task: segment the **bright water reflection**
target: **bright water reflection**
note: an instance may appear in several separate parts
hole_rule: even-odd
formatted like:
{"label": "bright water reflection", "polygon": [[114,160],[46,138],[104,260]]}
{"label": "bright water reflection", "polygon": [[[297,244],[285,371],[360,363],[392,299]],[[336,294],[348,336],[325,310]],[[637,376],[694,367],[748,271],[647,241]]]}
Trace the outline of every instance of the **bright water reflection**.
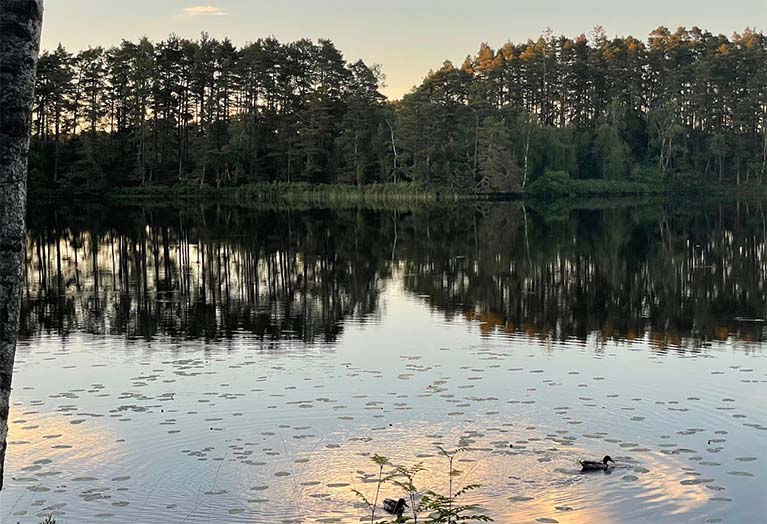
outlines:
{"label": "bright water reflection", "polygon": [[[421,488],[444,490],[446,465],[434,446],[469,448],[457,461],[462,483],[479,482],[484,488],[471,496],[500,522],[764,522],[767,517],[763,496],[767,439],[765,336],[765,226],[760,204],[688,209],[655,204],[583,211],[536,209],[503,203],[469,210],[407,212],[339,211],[250,212],[224,209],[179,213],[169,210],[112,210],[77,221],[31,221],[23,338],[17,358],[6,483],[0,507],[1,522],[38,522],[43,515],[58,514],[67,522],[358,522],[365,513],[351,489],[372,493],[370,453],[384,454],[400,465],[424,461]],[[612,474],[580,475],[576,460],[608,454],[619,462]]]}

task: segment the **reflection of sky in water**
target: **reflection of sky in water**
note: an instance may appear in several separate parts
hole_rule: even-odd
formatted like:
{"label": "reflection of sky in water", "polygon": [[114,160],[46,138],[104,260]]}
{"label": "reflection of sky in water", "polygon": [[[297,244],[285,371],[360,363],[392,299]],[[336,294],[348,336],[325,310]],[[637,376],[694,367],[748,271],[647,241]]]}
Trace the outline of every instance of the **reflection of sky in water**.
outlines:
{"label": "reflection of sky in water", "polygon": [[[156,341],[146,342],[82,335],[25,341],[18,350],[6,485],[0,509],[1,522],[38,522],[41,515],[62,512],[70,522],[358,522],[363,512],[351,489],[372,494],[370,453],[380,453],[405,466],[422,460],[427,468],[416,480],[423,489],[445,489],[447,462],[436,453],[435,444],[471,448],[456,459],[460,483],[481,483],[484,487],[467,500],[482,504],[500,522],[666,522],[691,521],[760,522],[767,518],[763,496],[767,414],[764,402],[765,364],[762,346],[719,342],[699,353],[649,351],[649,340],[620,341],[548,342],[518,333],[509,336],[484,333],[479,321],[446,321],[420,298],[405,293],[398,277],[383,290],[379,323],[346,323],[341,338],[329,345],[287,342],[271,346],[243,335],[217,343]],[[599,458],[610,453],[619,463],[613,474],[580,475],[577,458]],[[397,489],[387,486],[382,496],[399,497]]]}

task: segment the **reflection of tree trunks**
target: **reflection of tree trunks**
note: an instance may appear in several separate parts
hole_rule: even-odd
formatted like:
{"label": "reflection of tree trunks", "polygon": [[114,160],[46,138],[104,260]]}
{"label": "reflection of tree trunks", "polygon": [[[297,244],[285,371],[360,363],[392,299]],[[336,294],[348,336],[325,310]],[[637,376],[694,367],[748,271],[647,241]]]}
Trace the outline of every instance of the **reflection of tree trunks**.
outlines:
{"label": "reflection of tree trunks", "polygon": [[229,247],[225,245],[224,252],[224,288],[225,292],[224,301],[228,311],[231,301],[230,294],[230,260]]}
{"label": "reflection of tree trunks", "polygon": [[[115,311],[111,333],[135,336],[137,330],[152,337],[159,331],[172,338],[229,337],[235,329],[250,331],[260,337],[334,340],[346,318],[377,310],[379,282],[403,266],[403,286],[429,298],[430,305],[448,315],[482,315],[483,326],[529,331],[544,337],[586,337],[598,330],[600,342],[610,339],[612,329],[669,337],[694,323],[696,332],[707,338],[740,313],[753,314],[765,310],[759,293],[741,294],[738,289],[763,289],[765,271],[760,257],[767,233],[762,207],[742,202],[739,218],[733,205],[689,216],[672,208],[647,208],[640,225],[626,219],[625,211],[573,212],[569,220],[550,222],[521,202],[511,220],[508,206],[480,206],[460,216],[437,211],[327,214],[295,212],[285,235],[285,213],[205,210],[210,229],[201,227],[202,212],[161,222],[167,213],[157,213],[152,238],[146,238],[148,214],[123,221],[110,235],[93,236],[92,242],[108,250],[114,243],[114,261],[97,257],[99,296],[111,302],[102,311]],[[50,233],[31,233],[29,261],[31,300],[25,303],[22,329],[90,326],[95,319],[93,308],[67,309],[75,283],[73,238],[89,240],[93,233],[70,226],[63,230],[51,225]],[[80,264],[83,297],[94,295],[92,253]],[[113,274],[121,268],[129,287],[121,295],[108,288],[110,266]],[[64,303],[56,304],[57,241],[60,246]],[[172,285],[184,291],[164,294],[162,303],[156,302],[157,293],[165,293],[164,281],[157,282],[157,265]],[[46,268],[51,300],[45,300],[36,273]],[[142,239],[155,261],[154,280],[145,277],[150,259],[142,256]],[[760,330],[753,340],[764,338]]]}
{"label": "reflection of tree trunks", "polygon": [[255,302],[254,306],[258,309],[259,304],[260,288],[259,260],[259,251],[256,249],[254,252],[252,263],[252,276],[254,283],[254,288]]}
{"label": "reflection of tree trunks", "polygon": [[2,490],[12,378],[19,324],[24,268],[24,258],[27,168],[29,144],[31,111],[43,9],[42,0],[3,0],[0,17],[0,86],[0,169],[0,488]]}
{"label": "reflection of tree trunks", "polygon": [[73,246],[74,251],[75,273],[75,277],[76,287],[77,291],[80,291],[80,280],[79,276],[80,276],[79,266],[78,251],[79,241],[78,234],[73,240],[74,245]]}
{"label": "reflection of tree trunks", "polygon": [[160,270],[159,265],[160,261],[159,250],[159,236],[158,229],[154,227],[150,228],[151,234],[151,240],[152,254],[154,270],[154,283],[156,287],[160,281]]}
{"label": "reflection of tree trunks", "polygon": [[528,228],[528,221],[526,208],[524,203],[522,207],[524,220],[525,243],[527,260],[530,267],[532,265],[530,255],[529,239]]}
{"label": "reflection of tree trunks", "polygon": [[38,262],[38,282],[42,289],[45,290],[46,281],[44,271],[42,252],[42,240],[39,235],[35,241],[37,258]]}
{"label": "reflection of tree trunks", "polygon": [[[309,318],[308,305],[308,301],[307,297],[308,293],[307,256],[303,256],[303,265],[302,272],[303,276],[302,281],[302,295],[301,299],[302,311],[302,325],[307,327]],[[303,339],[305,342],[309,341],[308,336],[308,330],[304,329]]]}
{"label": "reflection of tree trunks", "polygon": [[152,311],[149,294],[148,275],[148,265],[147,256],[146,235],[142,232],[138,262],[141,273],[141,279],[142,309],[144,313],[144,319],[145,321],[143,333],[147,337],[151,335],[151,328],[149,320],[151,319]]}
{"label": "reflection of tree trunks", "polygon": [[392,250],[391,255],[392,269],[394,269],[396,250],[398,239],[398,213],[394,210],[393,215],[394,234],[392,242]]}
{"label": "reflection of tree trunks", "polygon": [[98,253],[100,243],[98,237],[94,234],[92,234],[91,239],[92,263],[92,268],[91,270],[93,278],[93,291],[94,307],[97,315],[99,311],[99,276]]}
{"label": "reflection of tree trunks", "polygon": [[114,230],[110,230],[110,243],[111,261],[112,287],[116,289],[116,281],[115,279],[116,271],[115,250],[114,245]]}
{"label": "reflection of tree trunks", "polygon": [[57,235],[55,240],[56,248],[56,254],[57,276],[57,293],[60,298],[63,294],[63,282],[61,261],[60,240]]}
{"label": "reflection of tree trunks", "polygon": [[216,245],[216,270],[215,277],[212,281],[212,285],[216,286],[214,287],[214,293],[217,297],[217,303],[220,304],[222,303],[221,291],[222,273],[222,263],[221,244],[219,241]]}
{"label": "reflection of tree trunks", "polygon": [[263,268],[265,272],[264,278],[265,290],[266,296],[268,300],[273,300],[275,295],[273,284],[273,277],[274,273],[272,269],[271,254],[267,253],[264,253],[263,260]]}
{"label": "reflection of tree trunks", "polygon": [[126,259],[125,254],[126,254],[125,250],[124,239],[121,235],[118,239],[118,278],[119,286],[118,291],[122,292],[125,288],[124,287],[124,264]]}
{"label": "reflection of tree trunks", "polygon": [[163,258],[163,277],[166,291],[171,291],[173,288],[171,277],[170,260],[170,249],[168,241],[168,228],[165,226],[162,230]]}
{"label": "reflection of tree trunks", "polygon": [[31,299],[31,288],[29,276],[29,270],[32,266],[33,254],[30,253],[30,249],[31,247],[27,239],[24,246],[24,264],[27,269],[24,274],[23,284],[24,288],[24,298],[28,303]]}
{"label": "reflection of tree trunks", "polygon": [[204,305],[206,302],[206,293],[205,278],[206,274],[205,265],[205,251],[204,244],[198,241],[198,258],[200,282],[201,282],[200,286],[201,298]]}
{"label": "reflection of tree trunks", "polygon": [[208,242],[207,247],[207,251],[208,255],[207,259],[208,268],[207,268],[209,292],[209,295],[211,299],[211,304],[214,310],[217,306],[218,300],[216,281],[214,270],[214,251],[212,242]]}
{"label": "reflection of tree trunks", "polygon": [[183,224],[180,220],[178,230],[178,255],[179,273],[177,277],[179,281],[180,289],[182,297],[188,297],[187,282],[189,278],[190,274],[189,245],[187,233],[183,227]]}

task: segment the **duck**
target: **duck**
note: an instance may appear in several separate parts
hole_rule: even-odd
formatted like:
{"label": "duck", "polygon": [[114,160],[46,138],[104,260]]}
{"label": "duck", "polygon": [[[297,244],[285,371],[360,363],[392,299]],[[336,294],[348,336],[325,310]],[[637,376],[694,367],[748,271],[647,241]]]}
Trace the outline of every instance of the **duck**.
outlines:
{"label": "duck", "polygon": [[401,518],[405,510],[408,505],[404,498],[400,498],[400,499],[396,501],[392,499],[385,499],[383,505],[384,510],[391,514],[395,515],[399,518]]}
{"label": "duck", "polygon": [[609,467],[608,463],[611,462],[614,464],[616,462],[609,456],[605,456],[602,461],[594,461],[584,460],[579,462],[582,467],[582,471],[606,471]]}

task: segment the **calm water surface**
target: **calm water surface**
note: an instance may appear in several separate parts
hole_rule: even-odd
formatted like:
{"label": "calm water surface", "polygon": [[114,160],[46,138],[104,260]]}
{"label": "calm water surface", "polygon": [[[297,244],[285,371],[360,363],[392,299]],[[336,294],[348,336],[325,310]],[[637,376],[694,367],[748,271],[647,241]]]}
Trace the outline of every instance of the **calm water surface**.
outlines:
{"label": "calm water surface", "polygon": [[[703,204],[602,202],[576,209],[559,205],[490,204],[446,210],[292,210],[101,208],[32,212],[22,331],[14,379],[6,486],[0,503],[0,522],[36,523],[51,513],[63,523],[359,522],[366,512],[351,490],[374,494],[372,453],[384,454],[399,466],[423,462],[426,469],[415,481],[421,489],[445,490],[447,465],[436,446],[468,448],[458,456],[459,482],[483,484],[471,497],[499,522],[711,522],[756,523],[767,521],[767,394],[767,229],[764,203]],[[617,465],[610,474],[580,474],[577,459],[615,457]],[[389,485],[381,495],[395,498],[402,494]]]}

